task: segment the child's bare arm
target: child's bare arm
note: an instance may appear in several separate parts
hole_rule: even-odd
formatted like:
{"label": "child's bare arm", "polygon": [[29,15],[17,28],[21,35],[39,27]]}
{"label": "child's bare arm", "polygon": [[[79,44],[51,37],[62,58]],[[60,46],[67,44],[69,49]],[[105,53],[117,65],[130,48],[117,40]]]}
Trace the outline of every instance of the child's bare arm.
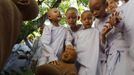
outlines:
{"label": "child's bare arm", "polygon": [[121,17],[120,17],[118,12],[116,12],[112,13],[112,15],[110,17],[108,23],[109,21],[109,25],[110,24],[113,26],[119,25],[117,24],[120,23]]}
{"label": "child's bare arm", "polygon": [[121,17],[120,17],[118,12],[114,12],[110,17],[107,23],[102,30],[101,35],[101,36],[105,38],[105,37],[110,30],[111,32],[111,30],[114,26],[118,25],[119,22],[120,24]]}
{"label": "child's bare arm", "polygon": [[100,37],[101,43],[105,44],[106,40],[106,35],[110,32],[113,27],[112,28],[111,24],[107,23],[103,28],[100,34]]}

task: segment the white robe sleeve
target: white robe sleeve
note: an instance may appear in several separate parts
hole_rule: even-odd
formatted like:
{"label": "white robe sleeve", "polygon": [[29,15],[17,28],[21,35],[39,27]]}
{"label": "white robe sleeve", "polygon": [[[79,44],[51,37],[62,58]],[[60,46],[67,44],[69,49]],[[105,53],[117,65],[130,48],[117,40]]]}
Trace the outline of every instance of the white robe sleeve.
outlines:
{"label": "white robe sleeve", "polygon": [[48,62],[50,62],[58,59],[56,55],[54,53],[54,49],[50,46],[52,34],[51,36],[51,28],[46,26],[44,27],[46,28],[44,28],[42,36],[40,42],[41,40],[42,46],[42,48],[45,54],[48,58]]}
{"label": "white robe sleeve", "polygon": [[73,39],[70,32],[67,30],[66,31],[66,36],[65,45],[67,46],[68,45],[72,45],[72,43],[71,43]]}

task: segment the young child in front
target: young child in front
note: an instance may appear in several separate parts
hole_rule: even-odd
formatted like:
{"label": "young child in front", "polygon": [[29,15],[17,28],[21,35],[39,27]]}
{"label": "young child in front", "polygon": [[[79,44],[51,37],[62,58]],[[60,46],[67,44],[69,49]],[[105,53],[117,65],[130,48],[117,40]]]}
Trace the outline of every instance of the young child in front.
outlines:
{"label": "young child in front", "polygon": [[64,27],[59,24],[60,19],[61,21],[61,16],[60,11],[56,8],[52,8],[50,9],[49,10],[47,14],[49,21],[50,19],[51,24],[49,25],[45,25],[42,35],[40,39],[41,45],[42,43],[41,49],[41,53],[43,54],[41,54],[39,59],[38,60],[38,66],[41,65],[48,63],[57,64],[57,62],[56,61],[60,59],[61,53],[62,53],[64,49],[63,46],[64,48],[64,42],[66,47],[70,47],[72,46],[71,41],[72,41],[72,37],[68,30]]}
{"label": "young child in front", "polygon": [[99,31],[97,29],[93,28],[92,27],[93,17],[90,11],[84,11],[81,15],[81,21],[84,27],[83,30],[78,31],[77,34],[76,47],[77,57],[77,61],[81,64],[80,67],[79,74],[77,75],[96,75],[97,67],[98,60],[99,54]]}
{"label": "young child in front", "polygon": [[[104,57],[104,61],[100,55],[99,60],[100,58],[99,62],[98,66],[99,65],[98,73],[101,75],[125,75],[125,66],[126,56],[127,46],[124,39],[123,38],[123,34],[124,32],[120,31],[123,29],[123,25],[121,20],[120,22],[118,18],[117,20],[118,15],[117,14],[113,14],[111,15],[110,13],[106,12],[106,10],[108,6],[108,4],[106,0],[90,0],[89,5],[91,6],[89,6],[94,16],[96,17],[95,26],[100,32],[101,34],[104,33],[105,42],[103,43],[105,43],[103,49],[102,47],[100,48],[104,50],[104,53],[100,52],[100,54],[104,56]],[[105,29],[106,30],[109,30],[107,31],[106,32],[105,34]],[[108,56],[106,57],[105,56],[106,54]],[[106,62],[105,59],[105,57],[106,58]]]}

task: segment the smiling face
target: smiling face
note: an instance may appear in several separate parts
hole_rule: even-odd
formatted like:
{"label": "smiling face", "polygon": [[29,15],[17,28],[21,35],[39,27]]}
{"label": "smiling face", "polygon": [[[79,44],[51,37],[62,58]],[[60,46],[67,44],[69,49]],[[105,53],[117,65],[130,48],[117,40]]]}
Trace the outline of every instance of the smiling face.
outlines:
{"label": "smiling face", "polygon": [[105,15],[106,11],[105,10],[107,5],[105,0],[90,0],[89,7],[92,13],[96,18],[100,18],[104,16],[102,15]]}
{"label": "smiling face", "polygon": [[66,48],[66,49],[63,53],[61,59],[62,61],[67,63],[71,63],[75,62],[77,55],[75,51],[75,49]]}
{"label": "smiling face", "polygon": [[48,11],[48,16],[49,20],[53,21],[58,22],[61,20],[61,16],[60,12],[57,8],[53,8]]}
{"label": "smiling face", "polygon": [[110,13],[115,12],[117,7],[118,7],[118,0],[109,0],[107,1],[108,3],[107,11]]}

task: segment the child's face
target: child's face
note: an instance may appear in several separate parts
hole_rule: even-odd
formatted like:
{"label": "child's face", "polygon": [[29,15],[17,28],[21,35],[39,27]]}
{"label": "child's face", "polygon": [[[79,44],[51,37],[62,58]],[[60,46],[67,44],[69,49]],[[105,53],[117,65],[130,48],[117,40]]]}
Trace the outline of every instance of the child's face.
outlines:
{"label": "child's face", "polygon": [[61,20],[61,16],[60,12],[57,8],[53,8],[49,10],[48,13],[48,18],[53,21],[58,22]]}
{"label": "child's face", "polygon": [[109,0],[107,1],[108,3],[107,11],[110,13],[117,11],[116,10],[118,1],[114,0]]}
{"label": "child's face", "polygon": [[105,12],[105,10],[106,6],[105,8],[106,4],[104,4],[103,5],[102,0],[90,0],[90,4],[89,8],[90,8],[93,15],[97,18],[103,17],[102,16]]}
{"label": "child's face", "polygon": [[81,17],[81,21],[84,27],[86,28],[90,28],[92,24],[92,20],[93,20],[91,13],[87,12],[83,13],[83,15]]}
{"label": "child's face", "polygon": [[67,23],[71,26],[76,25],[76,21],[78,20],[78,16],[76,12],[72,10],[71,10],[67,12],[66,15]]}
{"label": "child's face", "polygon": [[70,62],[74,62],[76,59],[77,55],[74,49],[69,49],[69,48],[65,50],[62,55],[61,60],[68,63]]}

